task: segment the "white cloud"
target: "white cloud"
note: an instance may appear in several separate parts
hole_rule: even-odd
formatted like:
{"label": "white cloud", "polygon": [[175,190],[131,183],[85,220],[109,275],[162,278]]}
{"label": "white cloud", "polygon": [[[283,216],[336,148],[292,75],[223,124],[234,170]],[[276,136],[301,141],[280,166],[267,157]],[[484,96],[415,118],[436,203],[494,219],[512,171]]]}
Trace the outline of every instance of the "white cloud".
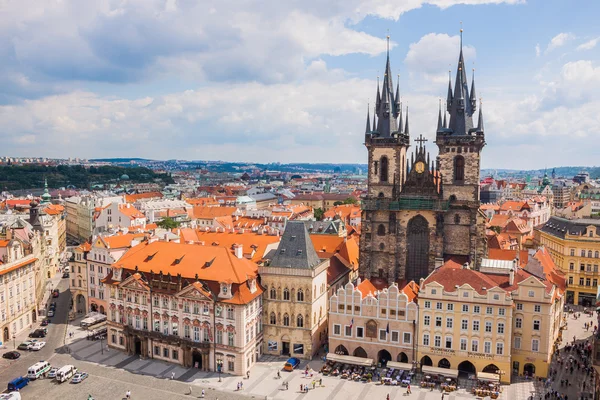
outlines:
{"label": "white cloud", "polygon": [[539,42],[537,45],[536,43],[535,49],[536,57],[540,57],[541,53],[541,50]]}
{"label": "white cloud", "polygon": [[600,38],[595,38],[579,45],[576,49],[576,50],[581,51],[585,51],[590,50],[596,47],[596,46],[600,40]]}
{"label": "white cloud", "polygon": [[555,49],[563,46],[568,42],[574,39],[575,39],[575,35],[571,33],[566,33],[562,32],[564,33],[560,33],[551,39],[545,52],[549,52]]}
{"label": "white cloud", "polygon": [[[446,34],[430,33],[420,38],[418,42],[410,44],[405,61],[410,73],[414,75],[418,75],[422,74],[426,79],[436,82],[447,82],[447,71],[451,69],[455,71],[458,59],[460,44],[460,36],[450,36]],[[467,45],[463,45],[463,54],[467,68],[474,60],[476,56],[475,48]]]}

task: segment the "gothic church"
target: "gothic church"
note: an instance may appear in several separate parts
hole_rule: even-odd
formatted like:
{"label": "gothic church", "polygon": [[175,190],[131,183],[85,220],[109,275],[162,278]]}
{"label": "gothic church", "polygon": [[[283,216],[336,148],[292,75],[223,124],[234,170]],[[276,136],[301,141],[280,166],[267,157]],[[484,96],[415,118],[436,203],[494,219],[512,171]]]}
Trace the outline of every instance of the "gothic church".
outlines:
{"label": "gothic church", "polygon": [[409,158],[408,150],[411,145],[408,112],[403,117],[398,82],[394,93],[388,49],[385,71],[381,91],[378,80],[375,108],[372,123],[367,111],[365,142],[368,152],[368,193],[362,204],[362,232],[360,240],[360,276],[383,283],[418,281],[451,257],[476,267],[487,252],[485,233],[485,216],[479,209],[480,154],[485,142],[481,104],[476,127],[473,120],[477,107],[474,77],[469,91],[463,56],[461,32],[461,43],[454,88],[449,80],[446,111],[439,110],[435,142],[440,152],[434,161],[425,148],[423,135],[414,140],[415,148]]}

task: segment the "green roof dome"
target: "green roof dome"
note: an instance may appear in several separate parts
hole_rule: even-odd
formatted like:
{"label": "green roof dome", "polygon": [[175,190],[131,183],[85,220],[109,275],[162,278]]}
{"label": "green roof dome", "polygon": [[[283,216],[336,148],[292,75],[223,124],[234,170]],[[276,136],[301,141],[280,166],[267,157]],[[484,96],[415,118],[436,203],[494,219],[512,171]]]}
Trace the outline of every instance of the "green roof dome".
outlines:
{"label": "green roof dome", "polygon": [[130,179],[128,175],[127,174],[123,174],[122,176],[121,174],[120,180],[128,180]]}

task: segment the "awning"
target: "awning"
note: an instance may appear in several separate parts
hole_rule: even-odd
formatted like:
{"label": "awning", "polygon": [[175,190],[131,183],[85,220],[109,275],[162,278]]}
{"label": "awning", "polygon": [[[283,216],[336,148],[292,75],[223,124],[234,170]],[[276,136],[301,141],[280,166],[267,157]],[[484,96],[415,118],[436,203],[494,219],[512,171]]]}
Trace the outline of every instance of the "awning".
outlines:
{"label": "awning", "polygon": [[494,373],[477,372],[477,379],[479,380],[491,382],[499,382],[500,380],[499,375]]}
{"label": "awning", "polygon": [[392,368],[397,369],[408,370],[408,371],[412,370],[413,367],[412,364],[407,363],[403,363],[399,362],[388,361],[386,365],[387,368]]}
{"label": "awning", "polygon": [[350,356],[344,355],[340,355],[332,353],[327,353],[327,360],[330,361],[344,363],[361,366],[373,366],[373,359]]}
{"label": "awning", "polygon": [[439,375],[440,375],[453,378],[457,378],[458,376],[459,371],[454,369],[449,369],[436,367],[426,366],[422,366],[422,371],[424,374]]}

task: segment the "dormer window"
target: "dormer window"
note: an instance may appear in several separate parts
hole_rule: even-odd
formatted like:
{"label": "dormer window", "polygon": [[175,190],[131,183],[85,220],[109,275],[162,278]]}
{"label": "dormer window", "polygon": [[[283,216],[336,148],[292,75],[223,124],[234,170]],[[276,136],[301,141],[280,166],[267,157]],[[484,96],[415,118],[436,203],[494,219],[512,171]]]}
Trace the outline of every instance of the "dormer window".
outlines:
{"label": "dormer window", "polygon": [[230,298],[232,297],[232,293],[231,284],[229,283],[221,283],[219,297],[224,298]]}

